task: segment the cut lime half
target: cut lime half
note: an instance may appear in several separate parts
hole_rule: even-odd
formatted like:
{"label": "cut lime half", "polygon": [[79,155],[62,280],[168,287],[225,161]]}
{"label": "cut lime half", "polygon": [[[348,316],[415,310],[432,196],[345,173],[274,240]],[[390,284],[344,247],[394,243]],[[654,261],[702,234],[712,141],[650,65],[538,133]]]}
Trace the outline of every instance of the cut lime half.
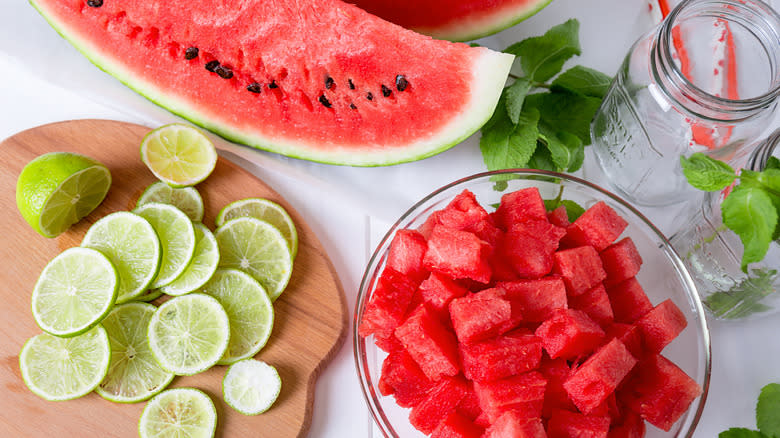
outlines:
{"label": "cut lime half", "polygon": [[22,348],[19,358],[21,372],[24,382],[33,393],[49,401],[69,400],[80,397],[94,390],[107,374],[110,358],[110,349],[109,340],[105,330],[99,325],[84,333],[70,338],[63,338],[44,333],[29,339]]}
{"label": "cut lime half", "polygon": [[282,383],[277,370],[264,362],[253,359],[246,359],[235,363],[229,367],[223,380],[223,395],[226,403],[239,412],[245,415],[256,415],[267,411],[273,404],[280,394]]}
{"label": "cut lime half", "polygon": [[118,286],[118,277],[115,268],[106,256],[94,249],[75,247],[64,251],[49,262],[43,270],[34,288],[32,295],[32,311],[34,319],[43,330],[54,335],[64,337],[74,336],[85,332],[100,322],[113,306],[116,298]]}
{"label": "cut lime half", "polygon": [[170,283],[183,273],[192,259],[195,249],[195,233],[192,221],[179,209],[171,205],[159,203],[149,203],[135,209],[134,212],[149,221],[157,234],[162,247],[162,253],[160,267],[157,275],[149,288],[159,288]]}
{"label": "cut lime half", "polygon": [[172,282],[160,289],[165,293],[172,296],[179,296],[196,290],[204,285],[212,276],[216,270],[219,262],[219,252],[216,239],[209,229],[201,223],[194,223],[194,228],[196,239],[196,244],[193,257],[191,261],[183,273]]}
{"label": "cut lime half", "polygon": [[194,187],[174,188],[163,182],[159,181],[150,185],[139,198],[136,205],[138,207],[149,203],[156,202],[168,204],[175,206],[181,210],[194,222],[201,222],[204,214],[204,205],[203,200],[199,192]]}
{"label": "cut lime half", "polygon": [[143,138],[141,146],[141,156],[142,160],[157,178],[173,187],[185,187],[194,185],[205,179],[214,170],[217,160],[217,155],[215,147],[208,137],[199,130],[191,126],[182,124],[171,124],[162,126],[152,131]]}
{"label": "cut lime half", "polygon": [[226,221],[239,217],[254,217],[266,221],[278,229],[284,237],[287,243],[293,258],[297,255],[298,240],[297,231],[293,221],[285,209],[275,202],[262,198],[245,198],[229,204],[220,211],[215,221],[217,227],[221,227]]}
{"label": "cut lime half", "polygon": [[217,418],[216,409],[210,397],[198,389],[190,388],[176,388],[161,392],[149,401],[142,412],[139,422],[139,434],[141,438],[209,438],[214,436],[216,428]]}

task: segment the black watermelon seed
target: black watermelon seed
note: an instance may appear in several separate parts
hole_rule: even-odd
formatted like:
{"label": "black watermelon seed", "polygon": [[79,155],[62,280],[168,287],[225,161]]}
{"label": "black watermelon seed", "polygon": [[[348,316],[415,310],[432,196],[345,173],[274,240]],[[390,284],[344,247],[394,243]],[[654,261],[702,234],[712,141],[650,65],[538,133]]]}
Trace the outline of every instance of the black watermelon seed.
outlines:
{"label": "black watermelon seed", "polygon": [[332,106],[332,105],[325,95],[321,95],[318,100],[319,100],[320,103],[327,108],[331,108]]}
{"label": "black watermelon seed", "polygon": [[249,92],[256,93],[261,93],[261,88],[262,90],[261,84],[255,82],[246,87]]}
{"label": "black watermelon seed", "polygon": [[351,90],[354,90],[355,88],[355,86],[351,79],[348,79],[348,85]]}
{"label": "black watermelon seed", "polygon": [[205,64],[205,69],[211,72],[215,72],[216,68],[220,65],[219,61],[214,60]]}
{"label": "black watermelon seed", "polygon": [[228,67],[220,65],[216,67],[215,71],[221,78],[225,79],[229,79],[233,77],[233,73],[231,69]]}
{"label": "black watermelon seed", "polygon": [[325,80],[325,88],[329,90],[333,87],[334,83],[334,79],[332,77],[328,76]]}
{"label": "black watermelon seed", "polygon": [[357,108],[357,106],[353,103],[351,103],[350,106],[351,109],[356,110]]}
{"label": "black watermelon seed", "polygon": [[372,92],[368,92],[366,98],[370,101],[372,101],[374,97]]}
{"label": "black watermelon seed", "polygon": [[88,6],[96,8],[101,7],[103,4],[103,0],[88,0],[87,3]]}
{"label": "black watermelon seed", "polygon": [[407,79],[402,75],[397,75],[396,78],[396,87],[399,92],[403,92],[408,87],[409,83]]}
{"label": "black watermelon seed", "polygon": [[381,90],[384,97],[388,97],[392,94],[392,90],[384,85],[381,85]]}
{"label": "black watermelon seed", "polygon": [[185,60],[189,60],[193,59],[197,57],[199,53],[199,49],[196,47],[188,47],[185,51]]}
{"label": "black watermelon seed", "polygon": [[269,89],[274,89],[278,88],[278,86],[275,81],[276,80],[272,80],[270,84],[268,86]]}

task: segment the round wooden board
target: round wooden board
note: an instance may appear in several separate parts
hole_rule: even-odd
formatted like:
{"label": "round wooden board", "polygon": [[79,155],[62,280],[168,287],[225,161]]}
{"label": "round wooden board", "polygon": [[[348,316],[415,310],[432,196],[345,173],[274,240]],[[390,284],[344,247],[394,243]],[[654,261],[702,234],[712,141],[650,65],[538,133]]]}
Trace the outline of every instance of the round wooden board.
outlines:
{"label": "round wooden board", "polygon": [[[156,179],[140,160],[139,145],[149,128],[122,122],[101,120],[77,120],[44,125],[17,134],[0,143],[3,159],[0,165],[0,205],[7,215],[0,223],[0,350],[0,437],[137,437],[137,423],[145,403],[123,405],[110,402],[92,393],[80,399],[63,402],[48,402],[32,394],[23,383],[19,370],[18,355],[25,341],[40,332],[30,312],[30,295],[39,274],[48,261],[64,249],[79,245],[89,225],[110,212],[133,209],[139,194]],[[345,340],[349,314],[342,288],[330,260],[316,237],[300,215],[274,190],[242,168],[220,157],[215,170],[206,181],[197,186],[207,206],[203,223],[212,230],[218,210],[230,202],[247,197],[263,197],[279,203],[290,213],[298,229],[300,243],[291,280],[285,292],[275,303],[275,323],[270,341],[256,357],[278,368],[283,383],[281,393],[275,405],[266,413],[256,416],[244,416],[224,404],[221,392],[221,382],[227,367],[217,366],[199,375],[176,378],[171,387],[197,387],[210,395],[217,407],[218,419],[217,437],[287,437],[306,436],[311,420],[314,385],[319,373]],[[47,239],[35,233],[17,211],[15,199],[16,180],[23,166],[38,155],[52,151],[72,151],[90,156],[104,163],[111,171],[113,183],[106,199],[94,212],[56,239]]]}

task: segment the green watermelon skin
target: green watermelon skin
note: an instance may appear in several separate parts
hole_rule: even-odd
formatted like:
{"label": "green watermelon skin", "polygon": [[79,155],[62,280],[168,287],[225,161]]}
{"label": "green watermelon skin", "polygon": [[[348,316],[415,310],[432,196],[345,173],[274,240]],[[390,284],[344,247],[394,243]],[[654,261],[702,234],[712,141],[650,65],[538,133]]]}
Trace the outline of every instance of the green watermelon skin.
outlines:
{"label": "green watermelon skin", "polygon": [[[327,163],[361,166],[387,165],[425,158],[454,146],[479,129],[492,115],[513,60],[513,56],[433,39],[388,23],[340,0],[249,0],[237,3],[220,0],[148,2],[139,0],[107,1],[100,7],[89,7],[83,0],[30,0],[56,30],[99,67],[157,104],[232,141],[294,157]],[[210,61],[218,61],[224,75],[204,68]],[[196,57],[185,60],[185,51],[192,46],[200,49]],[[259,93],[248,90],[255,85]]]}

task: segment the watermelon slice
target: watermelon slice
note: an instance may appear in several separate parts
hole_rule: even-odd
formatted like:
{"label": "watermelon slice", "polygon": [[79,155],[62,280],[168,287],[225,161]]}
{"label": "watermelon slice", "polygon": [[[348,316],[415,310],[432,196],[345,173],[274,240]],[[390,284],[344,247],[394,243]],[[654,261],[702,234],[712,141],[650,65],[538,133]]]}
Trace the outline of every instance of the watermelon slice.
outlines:
{"label": "watermelon slice", "polygon": [[386,22],[340,0],[249,0],[238,2],[219,0],[153,2],[138,0],[109,1],[59,0],[31,0],[33,4],[52,26],[95,64],[151,100],[184,117],[233,141],[290,156],[329,163],[366,166],[383,165],[416,160],[441,152],[465,139],[487,121],[496,105],[514,56],[433,39]]}

